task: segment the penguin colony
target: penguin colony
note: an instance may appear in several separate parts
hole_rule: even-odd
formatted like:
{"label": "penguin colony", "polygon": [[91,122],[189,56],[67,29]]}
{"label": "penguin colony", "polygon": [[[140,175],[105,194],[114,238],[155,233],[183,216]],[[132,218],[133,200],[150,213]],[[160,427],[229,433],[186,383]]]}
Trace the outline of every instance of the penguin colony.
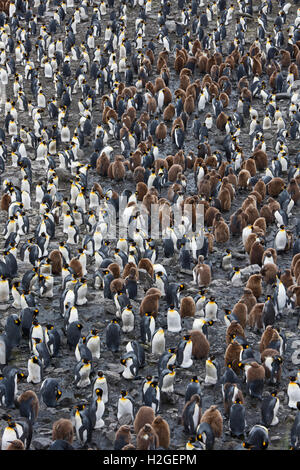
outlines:
{"label": "penguin colony", "polygon": [[[296,339],[300,303],[299,182],[299,121],[298,68],[300,64],[300,10],[295,2],[268,0],[252,5],[252,1],[200,0],[170,2],[166,0],[34,1],[12,0],[0,15],[0,73],[1,95],[0,163],[1,171],[1,238],[0,285],[1,321],[0,350],[1,450],[34,449],[41,409],[54,408],[48,449],[186,449],[191,450],[276,448],[277,428],[284,435],[285,448],[299,449],[300,375],[292,359],[291,338]],[[165,210],[172,213],[184,204],[204,206],[204,238],[198,233],[187,235],[189,219],[169,226],[157,241],[145,236],[143,214],[151,216],[151,204],[158,204],[160,221]],[[119,221],[133,227],[130,237],[113,239],[108,207],[114,206]],[[120,214],[120,197],[126,200],[126,209]]]}

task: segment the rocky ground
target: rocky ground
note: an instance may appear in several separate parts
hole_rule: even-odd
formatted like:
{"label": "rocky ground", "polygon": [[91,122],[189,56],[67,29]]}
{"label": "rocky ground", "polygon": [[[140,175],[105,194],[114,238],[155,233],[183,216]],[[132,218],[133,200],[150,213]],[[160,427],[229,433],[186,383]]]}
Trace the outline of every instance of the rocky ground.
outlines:
{"label": "rocky ground", "polygon": [[[104,414],[105,428],[100,431],[94,431],[92,440],[94,449],[112,449],[116,430],[121,423],[117,422],[117,402],[120,390],[126,389],[135,400],[137,408],[142,405],[141,388],[142,379],[130,381],[121,377],[122,368],[120,358],[128,341],[140,339],[138,308],[146,289],[151,286],[151,280],[142,273],[137,297],[133,303],[136,314],[136,330],[131,334],[123,334],[120,351],[114,354],[106,349],[104,337],[106,325],[115,314],[114,302],[103,298],[103,290],[95,291],[93,284],[93,267],[90,259],[87,276],[89,289],[87,306],[78,307],[80,319],[84,326],[83,332],[87,333],[92,326],[99,329],[102,342],[100,359],[93,364],[94,373],[101,369],[105,372],[109,386],[109,401]],[[62,332],[63,320],[60,314],[59,301],[61,290],[61,279],[56,276],[53,299],[38,299],[40,311],[39,320],[41,324],[54,323],[61,335],[61,349],[57,357],[52,358],[51,365],[45,370],[45,377],[58,378],[63,393],[56,408],[47,408],[41,401],[39,417],[34,426],[31,450],[47,449],[51,443],[52,423],[62,417],[69,418],[72,408],[79,402],[90,402],[91,388],[77,389],[74,385],[74,368],[76,361],[73,352],[69,352]],[[258,270],[257,266],[250,266],[248,256],[244,251],[241,239],[231,239],[223,246],[214,245],[214,251],[209,256],[213,279],[208,289],[207,296],[214,294],[219,307],[219,320],[209,329],[210,354],[215,355],[223,367],[226,325],[223,320],[223,309],[232,307],[241,296],[249,274]],[[223,416],[223,403],[220,385],[204,386],[205,360],[196,360],[190,369],[176,369],[175,392],[171,395],[162,395],[160,414],[168,421],[171,432],[171,449],[184,450],[188,436],[184,434],[181,420],[186,386],[194,375],[199,376],[203,391],[202,402],[203,411],[215,403]],[[277,325],[286,335],[287,345],[284,357],[283,372],[277,395],[280,399],[279,424],[269,430],[270,443],[269,450],[285,450],[289,448],[290,430],[296,413],[288,407],[287,388],[290,374],[298,369],[297,361],[292,360],[293,353],[297,353],[298,325],[298,312],[285,309]],[[192,275],[179,270],[177,255],[171,259],[163,258],[161,241],[158,241],[160,262],[166,267],[170,281],[184,282],[185,288],[182,295],[196,295],[198,290],[192,283]],[[240,287],[233,287],[229,279],[229,275],[220,269],[220,258],[226,247],[233,251],[233,264],[248,269]],[[134,191],[135,185],[130,172],[121,184],[98,176],[95,171],[90,171],[88,185],[90,189],[95,181],[99,182],[104,190],[111,188],[119,192],[126,188]],[[22,338],[20,346],[14,350],[9,363],[27,375],[28,341]],[[245,395],[247,430],[261,421],[260,402]],[[232,438],[228,430],[228,422],[224,415],[224,431],[222,437],[216,440],[215,450],[228,450],[234,448],[241,440]],[[152,12],[147,16],[146,35],[154,37],[158,29],[157,16],[160,6],[158,0],[152,0]],[[139,373],[144,377],[149,374],[156,375],[158,357],[153,356],[150,349],[145,347],[146,365]],[[166,330],[166,347],[172,347],[178,344],[184,332],[189,330],[193,319],[186,319],[183,324],[183,331],[179,334],[172,334]],[[177,39],[175,32],[175,21],[181,21],[177,3],[172,4],[171,13],[168,19],[170,37],[174,44]],[[258,2],[254,2],[254,16],[248,19],[247,46],[256,38]],[[208,137],[212,148],[223,151],[221,143],[224,135],[213,128]],[[18,185],[20,176],[11,165],[9,157],[1,180],[10,179]],[[232,213],[239,207],[248,192],[238,190],[230,211],[223,215],[228,223]],[[195,151],[197,145],[191,131],[193,118],[187,128],[184,152]],[[135,21],[138,9],[129,6],[127,30],[129,38],[133,39]],[[69,124],[73,131],[78,122],[77,95],[73,96]],[[250,142],[247,125],[241,130],[240,141],[246,155],[250,154]],[[31,234],[36,226],[38,217],[32,185],[32,210],[29,211]],[[17,311],[9,304],[2,304],[0,324],[3,329],[8,316]],[[260,335],[246,327],[246,336],[251,346],[258,351]],[[169,136],[159,148],[163,156],[177,152]],[[80,158],[83,163],[88,163],[92,150],[92,139],[87,139]],[[291,266],[292,250],[279,256],[278,265],[281,269]],[[265,134],[270,161],[274,154],[274,129]],[[157,325],[166,328],[166,302],[161,300]],[[34,182],[44,173],[43,163],[32,160]],[[193,195],[196,191],[193,172],[189,170],[186,174],[188,180],[187,193]],[[29,389],[39,393],[40,385],[27,384],[26,379],[18,384],[19,393]],[[277,228],[274,223],[267,229],[266,246],[272,246]],[[296,222],[299,217],[299,207],[294,207],[288,226],[295,233]],[[179,77],[170,66],[170,88],[173,92],[178,87]],[[289,140],[289,160],[293,161],[298,150],[298,142]],[[42,79],[42,85],[47,97],[53,96],[53,82]],[[58,225],[55,237],[49,245],[53,250],[64,236]],[[227,113],[234,109],[239,95],[234,86]],[[98,101],[93,111],[93,121],[96,125],[101,119],[100,105]],[[65,195],[69,195],[69,184],[61,177],[58,189]],[[83,40],[87,22],[82,22],[78,28],[78,44]],[[254,99],[254,106],[260,116],[264,116],[264,106],[259,99]],[[273,12],[269,19],[270,31],[278,10],[277,2],[273,2]],[[284,97],[279,103],[280,109],[286,114],[290,101]],[[19,277],[32,266],[19,262]],[[47,22],[53,14],[55,6],[51,4],[43,20]],[[121,145],[111,137],[108,143],[118,152]],[[294,18],[298,5],[292,4],[288,17]],[[19,121],[26,123],[28,118],[27,113],[19,112]],[[6,222],[7,214],[4,210],[0,214],[1,226]],[[228,38],[233,32],[235,15],[228,28]],[[102,20],[103,31],[110,18],[108,13]],[[211,32],[215,26],[216,17],[208,27]],[[265,383],[265,393],[272,391],[272,387]],[[18,416],[18,409],[10,409],[12,416]],[[154,68],[150,79],[154,81],[156,72]],[[80,448],[79,442],[75,439],[74,448]],[[6,93],[10,96],[12,81]],[[159,43],[156,54],[163,48]],[[82,226],[81,239],[86,232]],[[4,421],[0,421],[1,430],[4,426]],[[0,122],[4,122],[3,111]],[[63,32],[57,31],[56,38]]]}

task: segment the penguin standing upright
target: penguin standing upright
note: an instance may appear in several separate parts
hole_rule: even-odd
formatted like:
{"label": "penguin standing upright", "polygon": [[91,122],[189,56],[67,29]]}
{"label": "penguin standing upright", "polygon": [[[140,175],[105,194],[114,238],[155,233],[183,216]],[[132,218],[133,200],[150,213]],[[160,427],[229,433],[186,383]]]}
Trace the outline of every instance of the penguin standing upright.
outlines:
{"label": "penguin standing upright", "polygon": [[159,377],[159,386],[161,390],[161,392],[166,392],[166,393],[170,392],[174,392],[175,371],[175,365],[169,365],[167,369],[164,369],[161,373]]}
{"label": "penguin standing upright", "polygon": [[280,404],[279,399],[276,395],[276,392],[272,392],[271,394],[267,396],[262,398],[261,408],[262,424],[268,428],[271,426],[274,426],[278,424],[279,420],[277,416]]}
{"label": "penguin standing upright", "polygon": [[300,402],[298,402],[297,405],[297,410],[298,410],[291,428],[290,435],[290,450],[299,450],[300,442],[300,412],[299,414],[300,406]]}
{"label": "penguin standing upright", "polygon": [[143,344],[150,344],[152,339],[152,337],[155,331],[155,320],[154,316],[147,312],[141,317],[140,324],[141,340]]}
{"label": "penguin standing upright", "polygon": [[162,354],[165,350],[165,333],[163,329],[164,328],[158,328],[154,333],[151,340],[151,348],[152,354]]}
{"label": "penguin standing upright", "polygon": [[235,401],[233,403],[230,408],[229,415],[229,425],[230,431],[232,436],[238,437],[242,437],[244,434],[246,426],[245,411],[245,406],[238,397],[237,397]]}
{"label": "penguin standing upright", "polygon": [[201,396],[197,394],[194,394],[189,401],[185,403],[182,415],[182,422],[184,429],[184,431],[190,435],[194,435],[200,423],[202,410],[202,403]]}
{"label": "penguin standing upright", "polygon": [[90,378],[91,370],[91,362],[89,359],[83,358],[75,365],[74,372],[74,385],[79,388],[84,388],[88,386],[91,382]]}
{"label": "penguin standing upright", "polygon": [[93,395],[95,395],[95,391],[98,387],[99,390],[101,387],[102,391],[102,399],[105,405],[108,401],[108,387],[107,380],[103,372],[104,371],[99,370],[97,373],[97,377],[94,379],[93,384]]}
{"label": "penguin standing upright", "polygon": [[288,402],[288,407],[292,409],[297,409],[297,403],[300,402],[300,386],[297,382],[296,380],[296,376],[290,376],[290,381],[287,388]]}
{"label": "penguin standing upright", "polygon": [[106,329],[106,345],[109,350],[113,352],[113,353],[118,351],[120,346],[121,334],[121,328],[119,324],[118,319],[113,319],[109,324]]}
{"label": "penguin standing upright", "polygon": [[93,430],[91,421],[89,416],[88,409],[84,404],[79,404],[81,405],[76,405],[72,413],[72,420],[74,423],[75,430],[78,441],[84,446],[88,445],[91,440],[92,434],[92,430]]}
{"label": "penguin standing upright", "polygon": [[193,376],[191,380],[187,386],[185,393],[185,403],[187,403],[191,398],[194,394],[196,394],[200,396],[202,396],[202,392],[199,380],[197,376]]}
{"label": "penguin standing upright", "polygon": [[217,384],[220,378],[220,364],[214,356],[210,356],[206,361],[205,366],[205,384],[213,385]]}
{"label": "penguin standing upright", "polygon": [[185,335],[178,345],[177,348],[176,364],[180,367],[183,368],[188,368],[192,366],[193,365],[192,352],[192,348],[193,344],[192,343],[191,336],[189,335]]}
{"label": "penguin standing upright", "polygon": [[105,411],[105,405],[103,399],[102,400],[103,391],[100,387],[95,389],[95,394],[96,396],[92,398],[92,401],[89,407],[88,411],[92,426],[93,429],[99,429],[103,427],[105,423],[102,417]]}
{"label": "penguin standing upright", "polygon": [[30,383],[36,384],[41,382],[43,378],[43,366],[42,362],[36,355],[32,355],[28,360],[27,364],[28,370],[27,382]]}
{"label": "penguin standing upright", "polygon": [[121,390],[121,392],[118,400],[117,409],[117,418],[119,422],[120,420],[123,416],[128,415],[131,417],[131,421],[135,420],[134,419],[135,411],[133,398],[130,396],[126,390]]}

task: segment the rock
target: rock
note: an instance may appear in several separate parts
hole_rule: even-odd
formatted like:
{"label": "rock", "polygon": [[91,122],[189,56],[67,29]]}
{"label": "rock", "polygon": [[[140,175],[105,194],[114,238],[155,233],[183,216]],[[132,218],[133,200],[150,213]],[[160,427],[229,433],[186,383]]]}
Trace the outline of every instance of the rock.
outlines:
{"label": "rock", "polygon": [[114,443],[115,439],[115,432],[114,430],[111,430],[104,432],[105,437],[112,443]]}
{"label": "rock", "polygon": [[61,168],[56,168],[55,171],[58,177],[59,183],[66,183],[70,182],[72,178],[70,173],[68,170]]}
{"label": "rock", "polygon": [[52,442],[52,440],[48,438],[40,437],[39,437],[32,440],[31,445],[35,450],[43,450],[48,449]]}
{"label": "rock", "polygon": [[108,370],[106,370],[105,373],[105,375],[107,378],[108,383],[112,383],[110,384],[115,385],[119,383],[120,383],[120,374],[119,374],[116,372]]}
{"label": "rock", "polygon": [[170,33],[171,32],[175,32],[176,30],[176,21],[174,20],[167,20],[165,23],[166,26]]}
{"label": "rock", "polygon": [[177,403],[179,399],[180,398],[173,393],[169,392],[163,392],[162,390],[161,395],[161,403],[164,404],[171,404],[173,405]]}
{"label": "rock", "polygon": [[138,271],[139,275],[139,281],[143,286],[146,289],[148,289],[152,287],[153,285],[153,280],[147,271],[143,269],[139,269]]}
{"label": "rock", "polygon": [[123,416],[118,421],[120,426],[125,425],[130,425],[132,422],[132,416],[129,414],[127,414]]}
{"label": "rock", "polygon": [[259,273],[261,269],[261,267],[259,265],[255,264],[246,267],[240,270],[242,276],[247,278],[253,274]]}

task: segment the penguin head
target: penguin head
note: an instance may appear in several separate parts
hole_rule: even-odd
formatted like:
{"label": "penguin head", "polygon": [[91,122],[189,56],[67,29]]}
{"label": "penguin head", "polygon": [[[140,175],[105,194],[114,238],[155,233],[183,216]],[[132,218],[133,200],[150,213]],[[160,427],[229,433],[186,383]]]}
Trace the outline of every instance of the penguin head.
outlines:
{"label": "penguin head", "polygon": [[97,388],[95,391],[96,394],[98,398],[101,398],[103,394],[103,390],[101,388]]}

